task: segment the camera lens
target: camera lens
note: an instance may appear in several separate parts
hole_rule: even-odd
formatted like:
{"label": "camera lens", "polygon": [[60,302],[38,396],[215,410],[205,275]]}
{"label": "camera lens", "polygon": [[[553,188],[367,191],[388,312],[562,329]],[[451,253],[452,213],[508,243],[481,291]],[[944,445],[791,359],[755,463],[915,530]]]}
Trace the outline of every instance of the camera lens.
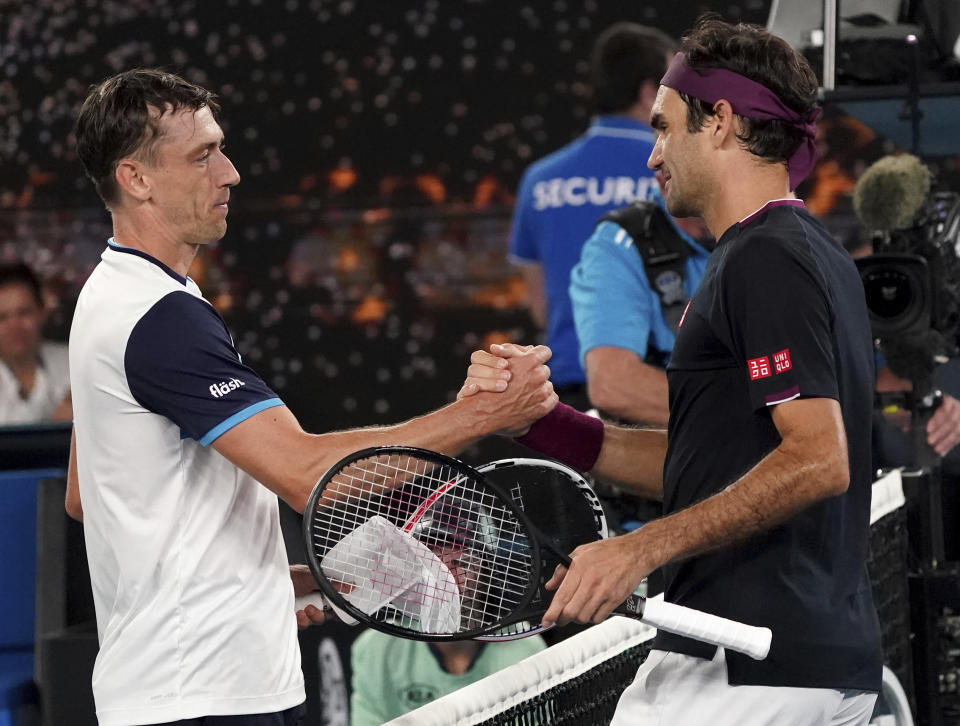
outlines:
{"label": "camera lens", "polygon": [[900,317],[909,310],[914,299],[913,288],[910,276],[898,270],[888,268],[869,272],[863,279],[865,290],[867,306],[876,316],[889,320],[895,319]]}

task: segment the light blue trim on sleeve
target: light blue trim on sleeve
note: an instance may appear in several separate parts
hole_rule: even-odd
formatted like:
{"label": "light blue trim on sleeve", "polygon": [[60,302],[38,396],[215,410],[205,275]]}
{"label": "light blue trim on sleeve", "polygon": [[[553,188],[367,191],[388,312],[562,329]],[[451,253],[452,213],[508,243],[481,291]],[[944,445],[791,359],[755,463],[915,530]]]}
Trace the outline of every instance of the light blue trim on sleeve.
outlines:
{"label": "light blue trim on sleeve", "polygon": [[221,435],[243,421],[260,412],[269,408],[285,405],[280,398],[271,398],[256,403],[234,414],[216,426],[204,435],[198,442],[203,446],[208,446]]}

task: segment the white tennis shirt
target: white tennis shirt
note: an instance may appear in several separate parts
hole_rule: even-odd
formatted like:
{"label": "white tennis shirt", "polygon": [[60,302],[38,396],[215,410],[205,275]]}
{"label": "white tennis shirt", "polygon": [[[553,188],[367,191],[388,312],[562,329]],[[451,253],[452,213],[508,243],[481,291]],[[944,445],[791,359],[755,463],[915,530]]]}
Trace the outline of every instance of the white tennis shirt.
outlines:
{"label": "white tennis shirt", "polygon": [[159,723],[203,716],[266,713],[290,708],[305,700],[291,582],[280,528],[277,497],[209,446],[218,436],[259,411],[283,404],[255,373],[241,363],[222,318],[202,296],[196,284],[140,251],[116,246],[112,240],[79,296],[70,337],[70,360],[80,492],[100,645],[93,676],[93,689],[100,726]]}

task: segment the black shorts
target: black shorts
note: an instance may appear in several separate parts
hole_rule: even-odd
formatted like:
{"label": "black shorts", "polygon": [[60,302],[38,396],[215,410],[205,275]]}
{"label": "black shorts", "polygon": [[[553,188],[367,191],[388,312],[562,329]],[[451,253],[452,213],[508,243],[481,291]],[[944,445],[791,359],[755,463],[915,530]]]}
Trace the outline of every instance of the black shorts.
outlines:
{"label": "black shorts", "polygon": [[246,715],[214,716],[201,717],[162,724],[158,724],[155,726],[299,726],[305,714],[305,708],[302,704],[282,712]]}

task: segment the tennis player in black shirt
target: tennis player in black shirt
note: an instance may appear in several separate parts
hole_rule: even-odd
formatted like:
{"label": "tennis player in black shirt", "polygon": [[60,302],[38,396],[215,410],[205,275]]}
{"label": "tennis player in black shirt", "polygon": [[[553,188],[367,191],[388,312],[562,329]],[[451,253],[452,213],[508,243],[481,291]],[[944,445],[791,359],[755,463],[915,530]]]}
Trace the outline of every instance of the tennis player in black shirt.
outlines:
{"label": "tennis player in black shirt", "polygon": [[[670,415],[667,431],[619,429],[560,406],[538,422],[521,441],[534,449],[633,487],[639,493],[663,500],[664,516],[629,534],[577,548],[570,569],[559,568],[551,583],[557,590],[545,621],[602,621],[653,569],[664,567],[667,600],[773,630],[771,655],[764,662],[664,633],[619,703],[614,726],[640,723],[805,726],[868,724],[881,683],[880,632],[866,571],[871,487],[870,438],[874,362],[862,285],[852,260],[791,192],[813,167],[817,81],[807,62],[785,42],[762,29],[706,19],[696,26],[662,80],[651,119],[658,138],[648,164],[664,178],[667,208],[675,217],[702,216],[718,242],[700,287],[688,305],[668,369]],[[510,357],[518,348],[503,346],[474,354],[469,380],[479,383],[496,374],[497,357]]]}

